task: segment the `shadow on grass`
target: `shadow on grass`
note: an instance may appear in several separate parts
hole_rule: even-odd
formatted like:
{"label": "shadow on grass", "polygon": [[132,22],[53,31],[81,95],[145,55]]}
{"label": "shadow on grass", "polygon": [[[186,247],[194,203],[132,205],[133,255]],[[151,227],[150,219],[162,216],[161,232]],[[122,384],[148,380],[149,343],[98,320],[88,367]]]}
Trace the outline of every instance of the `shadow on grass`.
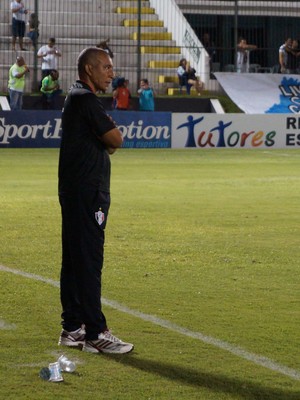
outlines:
{"label": "shadow on grass", "polygon": [[300,391],[292,392],[287,389],[283,390],[269,387],[256,383],[250,381],[233,378],[224,375],[208,373],[204,371],[183,367],[180,367],[165,363],[149,360],[139,359],[132,355],[110,355],[106,354],[104,356],[119,363],[150,373],[159,375],[165,378],[196,387],[209,389],[215,392],[220,392],[234,395],[247,400],[300,400]]}

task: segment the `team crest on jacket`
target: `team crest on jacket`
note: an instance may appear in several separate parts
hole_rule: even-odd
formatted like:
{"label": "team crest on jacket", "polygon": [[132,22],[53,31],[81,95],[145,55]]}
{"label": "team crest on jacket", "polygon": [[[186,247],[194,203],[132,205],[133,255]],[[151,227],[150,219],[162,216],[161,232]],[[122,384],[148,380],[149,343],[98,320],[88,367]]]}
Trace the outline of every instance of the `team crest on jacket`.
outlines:
{"label": "team crest on jacket", "polygon": [[98,224],[101,226],[101,224],[104,222],[105,218],[105,214],[101,211],[101,207],[99,210],[100,211],[95,212],[95,218]]}

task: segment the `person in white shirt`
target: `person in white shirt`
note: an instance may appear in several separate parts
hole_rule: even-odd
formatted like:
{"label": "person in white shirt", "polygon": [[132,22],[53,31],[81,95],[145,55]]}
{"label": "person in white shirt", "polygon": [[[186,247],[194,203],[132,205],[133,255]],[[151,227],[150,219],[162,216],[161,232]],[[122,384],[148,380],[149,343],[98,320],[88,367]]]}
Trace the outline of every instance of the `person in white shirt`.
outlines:
{"label": "person in white shirt", "polygon": [[16,39],[19,38],[19,44],[20,50],[26,50],[23,46],[23,39],[25,35],[26,26],[25,23],[25,15],[28,14],[28,10],[25,7],[24,3],[20,0],[16,0],[11,2],[11,6],[10,6],[12,14],[12,48],[15,52]]}
{"label": "person in white shirt", "polygon": [[291,38],[287,38],[285,41],[285,43],[280,46],[279,51],[279,55],[280,73],[286,73],[287,66],[288,50],[291,49],[292,45],[292,40]]}
{"label": "person in white shirt", "polygon": [[41,67],[42,71],[42,79],[50,74],[52,70],[58,70],[58,59],[62,54],[60,50],[55,46],[55,38],[49,38],[48,43],[47,45],[44,45],[38,50],[37,55],[38,58],[42,58],[42,63]]}
{"label": "person in white shirt", "polygon": [[237,46],[237,53],[236,68],[239,73],[249,72],[250,60],[249,61],[250,55],[250,51],[253,50],[257,49],[257,45],[252,45],[247,43],[246,39],[242,38],[240,38],[238,43]]}

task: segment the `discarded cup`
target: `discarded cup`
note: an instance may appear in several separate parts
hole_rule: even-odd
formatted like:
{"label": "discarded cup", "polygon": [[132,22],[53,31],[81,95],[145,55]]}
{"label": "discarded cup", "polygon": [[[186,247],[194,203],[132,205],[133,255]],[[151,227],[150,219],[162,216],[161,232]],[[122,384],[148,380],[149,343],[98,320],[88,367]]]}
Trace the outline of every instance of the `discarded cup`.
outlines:
{"label": "discarded cup", "polygon": [[49,381],[51,373],[50,372],[49,368],[48,367],[44,367],[40,370],[39,374],[40,378],[44,380]]}
{"label": "discarded cup", "polygon": [[58,362],[54,362],[56,363],[51,363],[49,364],[50,376],[49,381],[56,382],[64,381],[61,373],[60,363]]}
{"label": "discarded cup", "polygon": [[66,356],[63,355],[59,357],[58,361],[61,371],[69,372],[71,373],[75,371],[76,367],[75,363],[69,360]]}

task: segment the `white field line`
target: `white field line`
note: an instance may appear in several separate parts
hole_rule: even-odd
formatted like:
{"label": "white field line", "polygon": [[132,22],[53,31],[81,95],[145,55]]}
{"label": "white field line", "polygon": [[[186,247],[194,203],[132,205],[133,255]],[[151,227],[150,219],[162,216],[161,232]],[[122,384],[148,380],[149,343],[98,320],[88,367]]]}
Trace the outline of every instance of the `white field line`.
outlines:
{"label": "white field line", "polygon": [[1,319],[0,320],[0,330],[14,330],[16,329],[16,325],[14,324],[10,324],[5,321]]}
{"label": "white field line", "polygon": [[[250,361],[255,364],[284,375],[296,380],[300,380],[300,371],[295,370],[277,363],[266,357],[249,352],[239,347],[213,337],[205,335],[199,332],[191,331],[178,325],[166,320],[164,320],[152,315],[143,313],[129,308],[114,301],[102,298],[102,303],[117,310],[149,322],[172,331],[198,340],[224,350],[241,358]],[[59,282],[37,275],[13,269],[0,265],[0,271],[8,272],[34,280],[46,283],[55,287],[59,287]]]}

